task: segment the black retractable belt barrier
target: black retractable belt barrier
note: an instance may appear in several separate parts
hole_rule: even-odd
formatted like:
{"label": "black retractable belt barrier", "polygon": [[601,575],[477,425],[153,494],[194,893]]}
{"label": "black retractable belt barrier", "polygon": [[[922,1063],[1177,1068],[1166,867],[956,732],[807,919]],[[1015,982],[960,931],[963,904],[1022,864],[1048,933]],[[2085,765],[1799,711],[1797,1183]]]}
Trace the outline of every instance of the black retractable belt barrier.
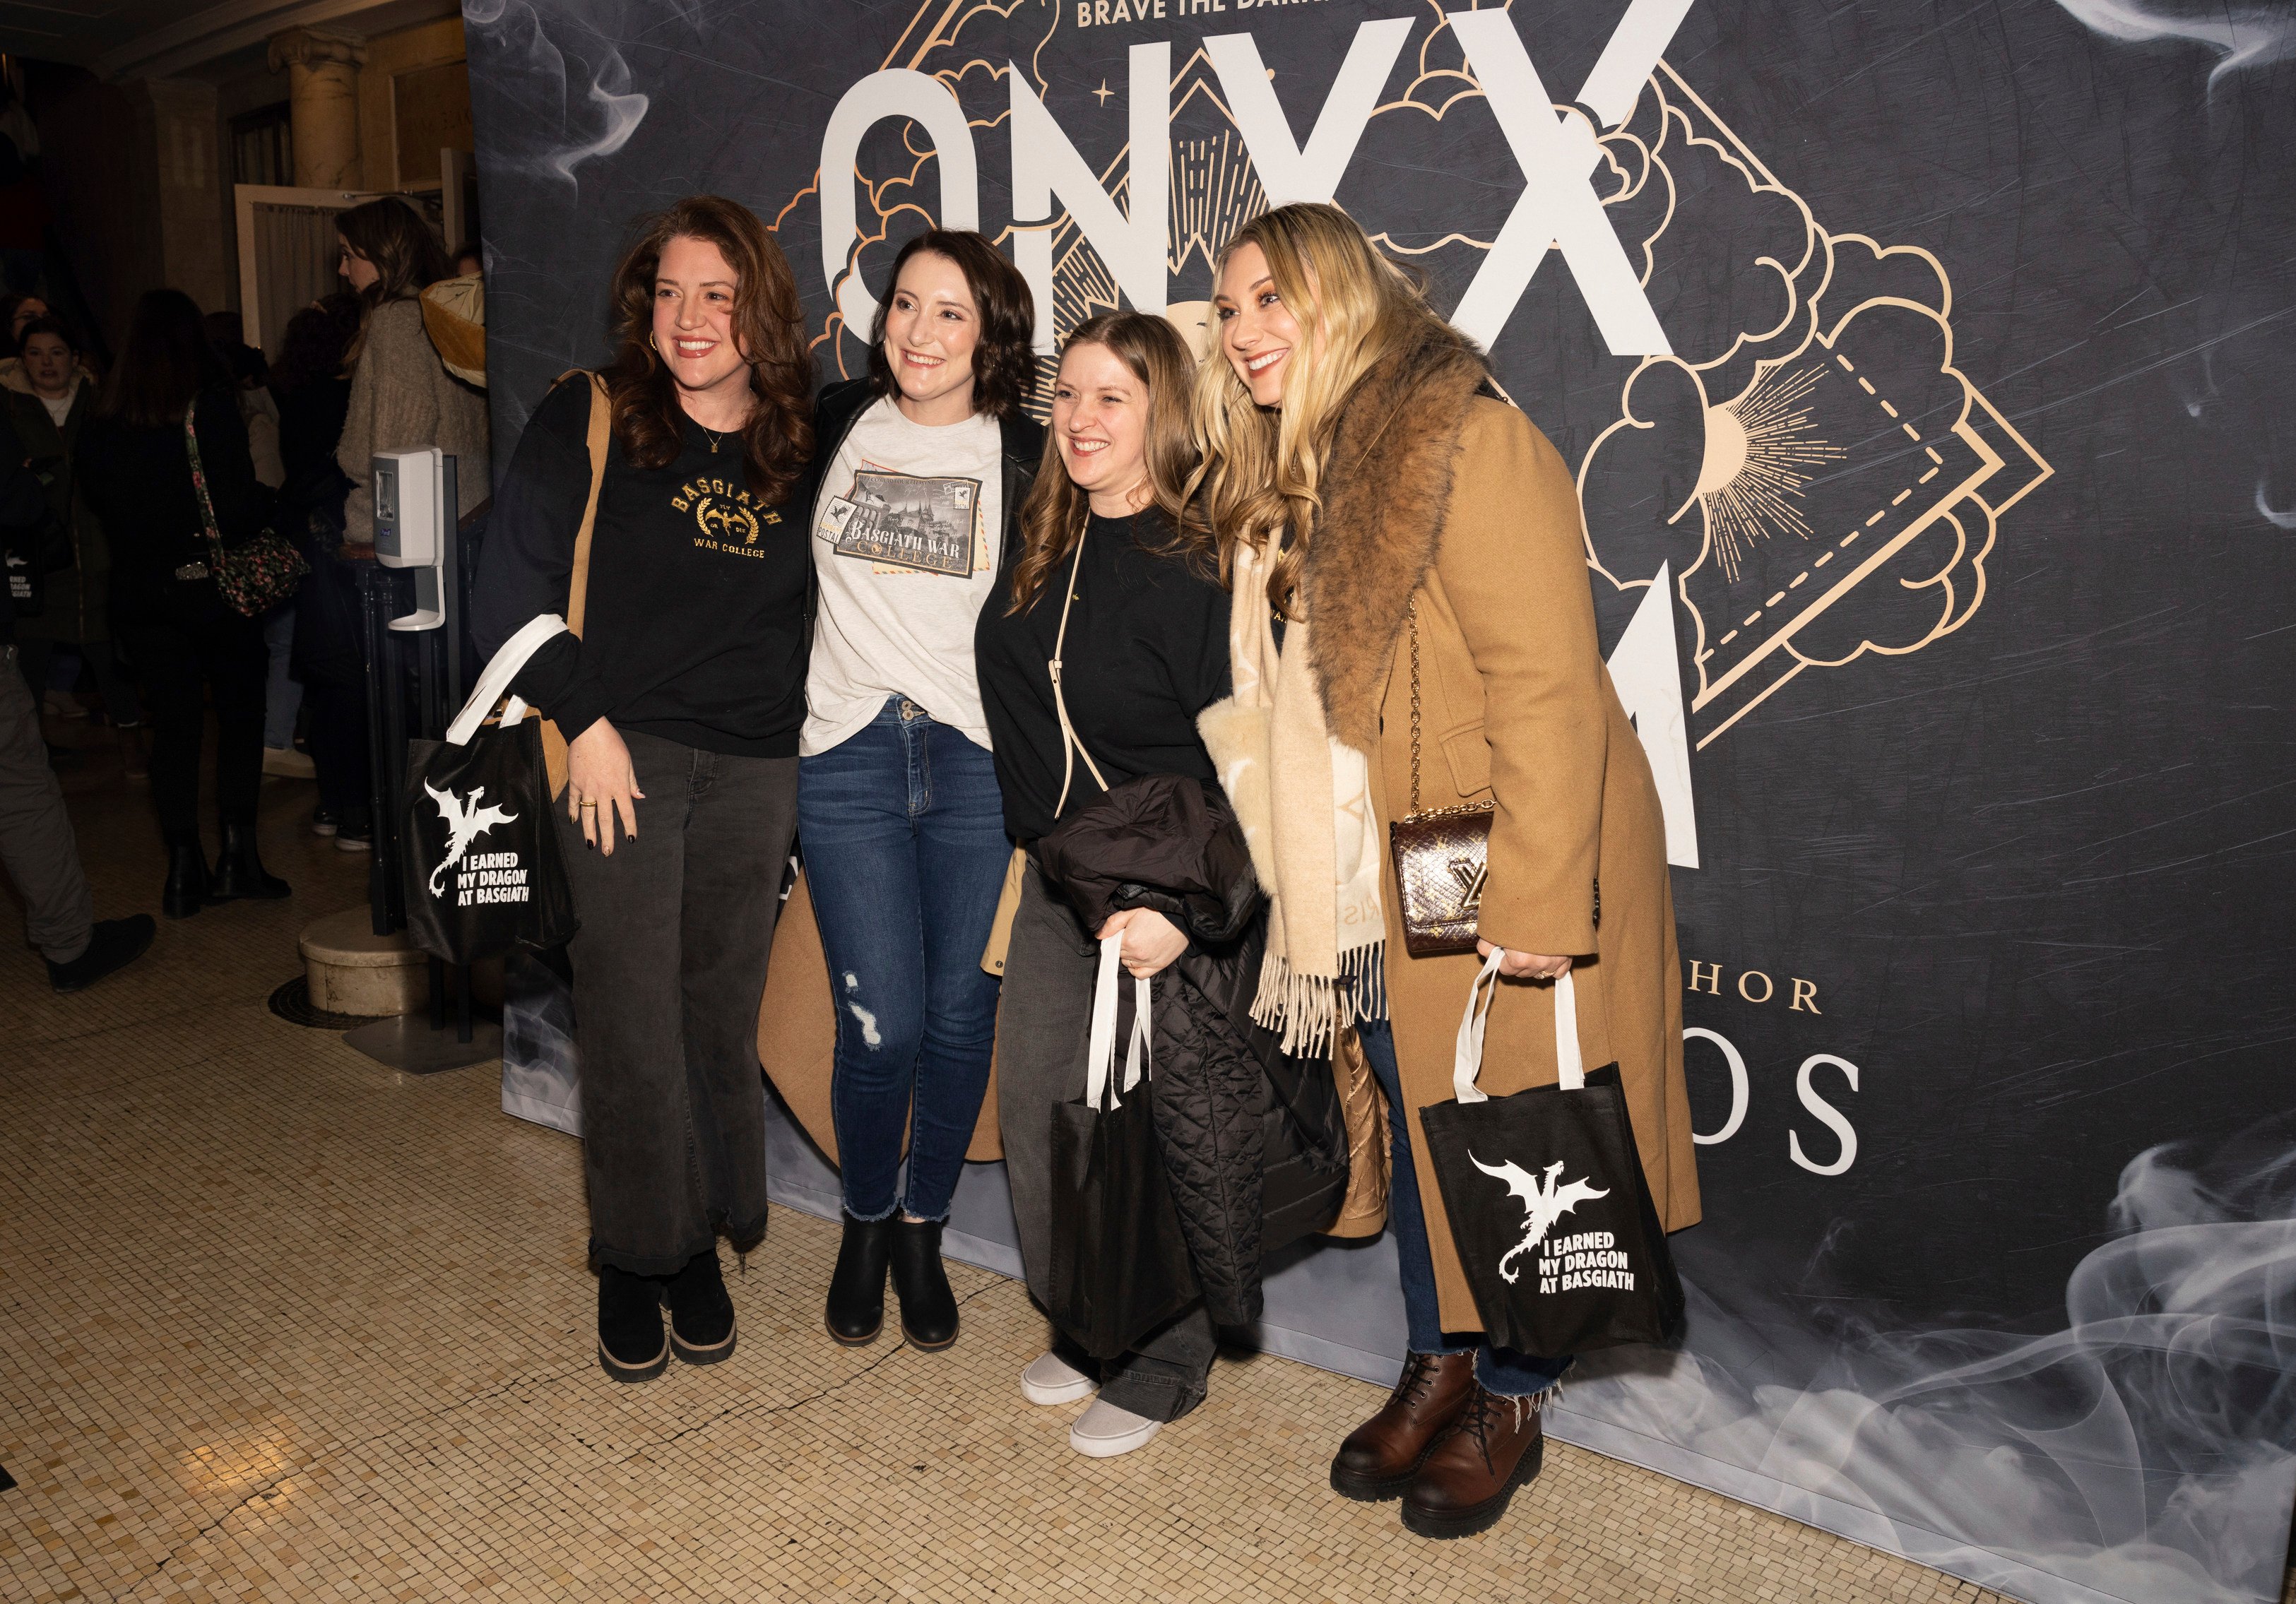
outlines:
{"label": "black retractable belt barrier", "polygon": [[[474,509],[448,536],[441,588],[442,626],[422,631],[393,630],[390,622],[410,610],[414,601],[412,572],[362,562],[357,576],[369,728],[373,847],[369,891],[372,928],[377,936],[390,936],[407,927],[405,880],[407,847],[400,826],[410,740],[439,741],[465,694],[464,667],[476,659],[467,635],[472,580],[491,502]],[[470,965],[448,966],[434,956],[430,961],[428,1019],[418,1025],[413,1016],[383,1019],[345,1034],[345,1041],[377,1060],[414,1074],[462,1067],[499,1055],[500,1027],[474,1010]],[[447,503],[454,505],[454,458],[447,458]],[[451,991],[455,1028],[450,1041],[446,1033]]]}

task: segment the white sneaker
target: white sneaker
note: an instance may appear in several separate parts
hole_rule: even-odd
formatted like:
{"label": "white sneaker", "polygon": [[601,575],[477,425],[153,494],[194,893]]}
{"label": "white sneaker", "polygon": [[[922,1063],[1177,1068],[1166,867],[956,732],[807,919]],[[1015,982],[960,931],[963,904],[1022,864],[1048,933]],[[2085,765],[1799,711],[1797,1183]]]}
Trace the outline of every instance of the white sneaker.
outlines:
{"label": "white sneaker", "polygon": [[1098,1388],[1095,1379],[1072,1367],[1054,1352],[1047,1351],[1024,1368],[1021,1377],[1021,1391],[1030,1404],[1046,1406],[1065,1404],[1090,1395]]}
{"label": "white sneaker", "polygon": [[1107,1458],[1119,1456],[1145,1446],[1160,1432],[1162,1422],[1141,1417],[1097,1397],[1071,1427],[1070,1436],[1070,1447],[1086,1457]]}

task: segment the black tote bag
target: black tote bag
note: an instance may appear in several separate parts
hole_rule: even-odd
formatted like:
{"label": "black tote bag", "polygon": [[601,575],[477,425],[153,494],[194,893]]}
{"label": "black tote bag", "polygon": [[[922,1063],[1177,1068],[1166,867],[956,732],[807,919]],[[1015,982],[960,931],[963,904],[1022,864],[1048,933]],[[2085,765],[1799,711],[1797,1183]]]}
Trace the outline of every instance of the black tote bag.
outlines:
{"label": "black tote bag", "polygon": [[561,945],[576,931],[577,918],[551,805],[539,723],[513,695],[496,725],[483,722],[533,650],[564,629],[558,618],[548,616],[530,622],[497,652],[443,741],[411,741],[399,820],[409,934],[421,948],[453,964],[507,953],[517,946],[546,947]]}
{"label": "black tote bag", "polygon": [[1494,951],[1472,987],[1459,1032],[1455,1065],[1455,1101],[1422,1109],[1422,1122],[1458,1256],[1490,1342],[1527,1354],[1556,1358],[1613,1346],[1669,1341],[1679,1330],[1685,1305],[1681,1286],[1644,1175],[1616,1064],[1585,1072],[1577,1035],[1574,987],[1568,970],[1554,983],[1560,1083],[1494,1098],[1477,1088],[1489,999],[1496,991],[1501,953]]}
{"label": "black tote bag", "polygon": [[1121,933],[1103,939],[1087,1050],[1087,1084],[1084,1097],[1051,1109],[1052,1261],[1049,1312],[1055,1324],[1095,1359],[1113,1359],[1199,1297],[1175,1202],[1169,1192],[1146,1088],[1139,1083],[1150,1055],[1150,982],[1135,980],[1136,1010],[1120,1087],[1114,1065],[1119,967]]}

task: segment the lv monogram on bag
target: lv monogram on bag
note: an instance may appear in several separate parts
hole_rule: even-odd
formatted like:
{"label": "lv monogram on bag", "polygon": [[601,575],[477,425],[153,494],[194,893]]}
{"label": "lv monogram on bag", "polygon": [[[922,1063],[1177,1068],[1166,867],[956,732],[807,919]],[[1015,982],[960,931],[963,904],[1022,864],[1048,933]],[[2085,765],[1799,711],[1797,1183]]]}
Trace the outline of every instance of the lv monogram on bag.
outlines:
{"label": "lv monogram on bag", "polygon": [[1426,811],[1422,805],[1422,699],[1420,651],[1415,595],[1407,616],[1410,674],[1411,796],[1409,814],[1390,823],[1390,841],[1399,891],[1406,953],[1414,958],[1473,951],[1477,943],[1480,904],[1488,873],[1488,840],[1495,807],[1487,800]]}

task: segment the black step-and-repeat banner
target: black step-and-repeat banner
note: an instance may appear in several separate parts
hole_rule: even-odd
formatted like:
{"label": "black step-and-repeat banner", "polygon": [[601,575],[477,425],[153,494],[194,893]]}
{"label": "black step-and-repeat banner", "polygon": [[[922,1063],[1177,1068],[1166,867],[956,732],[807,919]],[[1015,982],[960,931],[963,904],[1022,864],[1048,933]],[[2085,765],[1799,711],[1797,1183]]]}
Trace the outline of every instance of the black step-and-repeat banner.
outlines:
{"label": "black step-and-repeat banner", "polygon": [[2296,1025],[2288,909],[2296,905],[2296,6],[2178,0],[2033,0],[2010,6],[1759,0],[1536,0],[1449,14],[1431,0],[465,0],[484,189],[496,438],[508,445],[552,374],[600,356],[606,277],[633,216],[696,189],[738,196],[774,225],[806,292],[822,374],[852,373],[894,250],[929,221],[986,230],[1035,282],[1044,339],[1118,304],[1201,323],[1213,252],[1246,217],[1286,200],[1335,198],[1428,283],[1578,472],[1604,645],[1665,796],[1708,1221],[1677,1240],[1693,1306],[1685,1350],[1613,1356],[1573,1386],[1557,1429],[1578,1440],[2034,1600],[2276,1600],[2296,1483],[2296,1138],[2288,1063]]}

